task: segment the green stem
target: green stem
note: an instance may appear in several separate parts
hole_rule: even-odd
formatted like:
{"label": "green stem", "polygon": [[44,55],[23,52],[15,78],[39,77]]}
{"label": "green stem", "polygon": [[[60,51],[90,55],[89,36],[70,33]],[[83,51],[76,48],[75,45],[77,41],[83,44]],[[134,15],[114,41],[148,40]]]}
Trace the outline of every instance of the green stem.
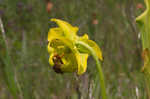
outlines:
{"label": "green stem", "polygon": [[87,44],[83,42],[79,41],[75,43],[78,44],[87,48],[90,52],[96,62],[96,66],[99,74],[99,78],[100,82],[101,92],[100,90],[102,97],[102,99],[107,99],[106,91],[104,77],[103,72],[101,67],[101,63],[98,58],[95,52],[92,47],[91,47]]}

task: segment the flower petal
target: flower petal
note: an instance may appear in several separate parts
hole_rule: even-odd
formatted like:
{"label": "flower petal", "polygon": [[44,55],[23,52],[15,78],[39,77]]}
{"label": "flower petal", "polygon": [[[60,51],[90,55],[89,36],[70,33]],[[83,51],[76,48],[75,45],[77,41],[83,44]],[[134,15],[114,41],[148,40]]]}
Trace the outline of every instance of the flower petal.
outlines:
{"label": "flower petal", "polygon": [[61,37],[63,37],[64,33],[63,35],[63,32],[61,28],[51,28],[48,33],[48,41],[50,41],[54,38]]}
{"label": "flower petal", "polygon": [[50,66],[54,66],[53,58],[54,54],[55,53],[52,53],[49,58],[49,62]]}
{"label": "flower petal", "polygon": [[47,48],[49,53],[53,53],[54,51],[54,47],[53,49],[50,45],[50,43],[49,41]]}
{"label": "flower petal", "polygon": [[85,34],[79,38],[81,39],[79,40],[89,39],[88,35],[86,34]]}
{"label": "flower petal", "polygon": [[74,27],[70,24],[66,22],[59,19],[53,19],[55,18],[51,19],[51,21],[53,21],[57,23],[60,28],[61,28],[64,33],[65,36],[73,40],[76,39],[77,35],[76,37],[77,30],[78,32],[78,27]]}
{"label": "flower petal", "polygon": [[78,75],[79,75],[83,74],[86,70],[87,68],[87,64],[88,54],[80,54],[82,53],[78,54],[80,53],[76,54],[77,55],[78,65]]}
{"label": "flower petal", "polygon": [[[93,41],[88,39],[88,35],[86,33],[84,36],[80,37],[80,41],[81,41],[87,44],[91,47],[92,47],[96,54],[100,60],[103,60],[102,53],[102,52],[98,45]],[[88,52],[86,50],[88,49],[85,49],[85,52]]]}

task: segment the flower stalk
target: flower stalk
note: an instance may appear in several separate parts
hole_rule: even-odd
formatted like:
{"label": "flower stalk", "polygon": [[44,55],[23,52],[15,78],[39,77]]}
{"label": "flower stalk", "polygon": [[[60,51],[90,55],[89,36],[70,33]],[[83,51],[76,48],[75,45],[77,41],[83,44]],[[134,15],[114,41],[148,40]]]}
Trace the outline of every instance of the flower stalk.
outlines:
{"label": "flower stalk", "polygon": [[101,89],[100,93],[101,92],[102,99],[107,99],[106,89],[105,86],[105,82],[103,72],[101,67],[101,63],[98,58],[95,52],[90,46],[83,42],[78,41],[78,42],[75,43],[82,46],[83,46],[89,50],[92,56],[96,62],[96,66],[99,74],[99,81]]}

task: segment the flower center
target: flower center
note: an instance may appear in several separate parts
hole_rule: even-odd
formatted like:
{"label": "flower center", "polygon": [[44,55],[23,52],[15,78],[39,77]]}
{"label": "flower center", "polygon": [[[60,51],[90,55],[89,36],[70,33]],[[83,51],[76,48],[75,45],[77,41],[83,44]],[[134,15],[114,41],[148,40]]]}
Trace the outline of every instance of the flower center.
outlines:
{"label": "flower center", "polygon": [[61,58],[65,55],[64,54],[60,55],[56,54],[55,56],[54,54],[53,60],[54,64],[53,68],[56,73],[64,74],[63,73],[61,69],[62,64],[63,66],[63,62]]}

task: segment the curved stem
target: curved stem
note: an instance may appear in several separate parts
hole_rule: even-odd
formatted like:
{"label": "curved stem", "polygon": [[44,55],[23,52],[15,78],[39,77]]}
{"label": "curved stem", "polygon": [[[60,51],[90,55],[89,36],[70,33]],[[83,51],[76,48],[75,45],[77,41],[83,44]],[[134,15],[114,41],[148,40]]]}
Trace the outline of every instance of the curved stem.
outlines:
{"label": "curved stem", "polygon": [[94,48],[92,48],[87,44],[83,42],[79,41],[77,42],[76,43],[76,44],[86,47],[90,52],[96,62],[96,65],[99,75],[100,84],[101,90],[102,99],[107,99],[106,91],[104,77],[103,72],[101,67],[101,63],[98,58],[94,50],[92,49]]}

